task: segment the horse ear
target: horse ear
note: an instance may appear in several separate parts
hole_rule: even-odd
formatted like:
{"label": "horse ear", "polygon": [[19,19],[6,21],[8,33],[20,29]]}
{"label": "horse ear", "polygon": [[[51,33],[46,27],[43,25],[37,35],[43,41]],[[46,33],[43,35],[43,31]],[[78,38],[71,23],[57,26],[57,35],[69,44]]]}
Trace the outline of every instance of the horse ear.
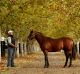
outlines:
{"label": "horse ear", "polygon": [[32,29],[30,29],[30,32],[33,33],[33,32],[36,33],[36,31]]}
{"label": "horse ear", "polygon": [[30,29],[30,32],[33,32],[33,29]]}

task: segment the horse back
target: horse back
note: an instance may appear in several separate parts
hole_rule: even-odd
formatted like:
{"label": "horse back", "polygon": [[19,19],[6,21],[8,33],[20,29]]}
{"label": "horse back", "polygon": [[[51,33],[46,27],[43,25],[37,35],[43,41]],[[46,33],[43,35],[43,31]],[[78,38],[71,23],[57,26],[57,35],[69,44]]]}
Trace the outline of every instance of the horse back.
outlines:
{"label": "horse back", "polygon": [[43,42],[41,46],[41,49],[44,50],[48,50],[50,52],[55,52],[60,51],[63,47],[63,43],[62,39],[55,39],[47,37],[46,37]]}
{"label": "horse back", "polygon": [[43,51],[44,50],[48,50],[50,52],[54,52],[61,51],[61,49],[65,50],[66,52],[66,50],[70,51],[72,49],[73,45],[73,40],[72,39],[68,37],[64,37],[56,39],[51,38],[47,37],[48,38],[45,38],[43,43],[41,47]]}

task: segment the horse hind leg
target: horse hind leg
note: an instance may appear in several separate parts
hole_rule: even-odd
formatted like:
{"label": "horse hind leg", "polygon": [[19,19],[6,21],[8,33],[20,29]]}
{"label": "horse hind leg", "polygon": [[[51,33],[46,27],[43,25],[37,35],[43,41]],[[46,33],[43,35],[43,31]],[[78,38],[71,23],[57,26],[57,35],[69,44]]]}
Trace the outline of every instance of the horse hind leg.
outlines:
{"label": "horse hind leg", "polygon": [[65,51],[64,51],[66,58],[65,64],[64,67],[64,69],[67,65],[69,56],[67,52]]}
{"label": "horse hind leg", "polygon": [[66,67],[68,62],[68,59],[70,59],[69,66],[67,67],[71,67],[72,63],[72,54],[68,52],[66,54],[65,52],[66,60],[64,67]]}
{"label": "horse hind leg", "polygon": [[69,54],[70,62],[68,67],[71,67],[72,63],[72,54]]}
{"label": "horse hind leg", "polygon": [[67,65],[69,56],[67,55],[66,54],[66,59],[64,67],[64,69]]}

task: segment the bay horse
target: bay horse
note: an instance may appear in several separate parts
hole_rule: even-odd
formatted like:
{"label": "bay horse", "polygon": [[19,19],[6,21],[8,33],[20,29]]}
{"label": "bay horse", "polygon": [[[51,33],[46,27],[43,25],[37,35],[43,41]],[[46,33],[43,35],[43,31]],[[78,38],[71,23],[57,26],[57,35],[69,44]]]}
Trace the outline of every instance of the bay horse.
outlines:
{"label": "bay horse", "polygon": [[64,37],[56,39],[55,39],[48,37],[44,36],[42,33],[35,31],[32,30],[29,35],[28,38],[29,40],[36,39],[38,42],[43,53],[44,53],[45,63],[44,68],[48,68],[49,66],[48,56],[48,52],[57,52],[62,50],[63,48],[66,58],[66,59],[64,67],[66,67],[68,62],[68,59],[70,59],[69,67],[71,67],[72,63],[72,58],[74,58],[74,53],[73,55],[74,51],[74,47],[73,49],[74,45],[74,43],[72,39],[68,37]]}

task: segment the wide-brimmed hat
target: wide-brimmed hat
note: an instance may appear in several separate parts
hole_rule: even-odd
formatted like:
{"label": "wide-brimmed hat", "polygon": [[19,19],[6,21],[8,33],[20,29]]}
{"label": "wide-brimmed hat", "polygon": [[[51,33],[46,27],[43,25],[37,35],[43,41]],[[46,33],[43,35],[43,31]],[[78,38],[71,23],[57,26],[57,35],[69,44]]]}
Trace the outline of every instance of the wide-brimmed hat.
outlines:
{"label": "wide-brimmed hat", "polygon": [[13,33],[13,32],[14,31],[10,30],[9,29],[8,34]]}

